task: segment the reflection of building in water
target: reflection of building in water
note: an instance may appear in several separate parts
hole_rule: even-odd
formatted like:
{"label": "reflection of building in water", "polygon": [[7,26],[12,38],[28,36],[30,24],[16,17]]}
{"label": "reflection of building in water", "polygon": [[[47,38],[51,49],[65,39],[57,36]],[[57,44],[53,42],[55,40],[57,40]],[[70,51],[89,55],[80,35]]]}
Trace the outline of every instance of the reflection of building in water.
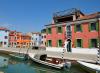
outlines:
{"label": "reflection of building in water", "polygon": [[10,58],[9,60],[9,64],[17,64],[22,62],[17,60],[18,59]]}

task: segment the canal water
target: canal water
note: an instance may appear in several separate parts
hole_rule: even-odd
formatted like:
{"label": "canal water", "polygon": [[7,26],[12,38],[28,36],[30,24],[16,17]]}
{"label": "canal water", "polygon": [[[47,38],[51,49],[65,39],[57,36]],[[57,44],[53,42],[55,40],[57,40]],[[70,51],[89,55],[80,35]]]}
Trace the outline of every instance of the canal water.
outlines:
{"label": "canal water", "polygon": [[7,59],[8,61],[8,62],[7,66],[1,67],[0,68],[0,72],[9,73],[88,73],[86,71],[81,68],[78,64],[73,64],[71,68],[69,69],[60,70],[52,68],[42,65],[35,63],[31,60],[23,61],[19,60],[21,59],[16,59],[8,55],[2,54],[0,54],[0,57],[3,57]]}

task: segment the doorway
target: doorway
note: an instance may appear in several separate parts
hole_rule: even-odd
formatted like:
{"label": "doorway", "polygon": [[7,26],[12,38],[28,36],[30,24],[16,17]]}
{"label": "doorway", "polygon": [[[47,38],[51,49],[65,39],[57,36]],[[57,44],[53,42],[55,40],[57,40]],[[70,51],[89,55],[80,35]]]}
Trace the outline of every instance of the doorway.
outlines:
{"label": "doorway", "polygon": [[67,48],[67,52],[71,52],[72,51],[71,48],[71,40],[70,39],[66,40],[68,41]]}

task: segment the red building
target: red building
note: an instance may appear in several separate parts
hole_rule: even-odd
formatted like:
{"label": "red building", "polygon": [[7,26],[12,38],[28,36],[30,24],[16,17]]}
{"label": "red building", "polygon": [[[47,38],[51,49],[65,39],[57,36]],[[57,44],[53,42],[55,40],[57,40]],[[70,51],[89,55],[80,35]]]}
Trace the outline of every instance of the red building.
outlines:
{"label": "red building", "polygon": [[93,14],[87,15],[85,15],[79,19],[70,23],[73,25],[71,25],[72,27],[72,40],[71,38],[72,42],[72,47],[75,48],[97,48],[99,42],[100,34],[100,13],[98,12]]}
{"label": "red building", "polygon": [[83,13],[76,9],[69,9],[69,10],[58,12],[54,14],[53,19],[53,23],[48,25],[46,25],[47,35],[46,34],[47,46],[50,47],[63,47],[64,45],[65,40],[69,37],[66,37],[66,27],[67,23],[66,25],[67,22],[71,22],[84,15],[83,14]]}
{"label": "red building", "polygon": [[74,9],[69,9],[69,10],[58,12],[54,14],[53,19],[53,23],[48,25],[46,25],[46,30],[47,34],[46,36],[47,46],[50,47],[62,47],[64,46],[64,42],[66,41],[68,42],[67,49],[68,47],[67,51],[71,51],[71,48],[97,48],[99,42],[100,42],[99,38],[100,40],[100,12],[95,13],[87,15],[83,14],[80,10]]}

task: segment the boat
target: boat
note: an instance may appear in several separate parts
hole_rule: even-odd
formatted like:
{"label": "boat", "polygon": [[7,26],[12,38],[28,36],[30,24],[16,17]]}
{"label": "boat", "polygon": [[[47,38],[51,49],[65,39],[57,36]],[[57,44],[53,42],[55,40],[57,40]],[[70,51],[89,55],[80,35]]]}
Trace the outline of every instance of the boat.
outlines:
{"label": "boat", "polygon": [[100,63],[99,65],[86,62],[82,61],[77,61],[81,66],[83,69],[90,73],[100,73]]}
{"label": "boat", "polygon": [[47,57],[47,54],[41,54],[43,53],[36,54],[34,53],[30,53],[28,54],[29,56],[34,62],[45,65],[53,68],[60,69],[67,67],[70,68],[71,64],[71,62],[66,62],[61,59],[49,57]]}
{"label": "boat", "polygon": [[25,60],[26,59],[26,55],[22,53],[13,53],[8,55],[12,56],[10,57],[16,58],[21,60]]}

